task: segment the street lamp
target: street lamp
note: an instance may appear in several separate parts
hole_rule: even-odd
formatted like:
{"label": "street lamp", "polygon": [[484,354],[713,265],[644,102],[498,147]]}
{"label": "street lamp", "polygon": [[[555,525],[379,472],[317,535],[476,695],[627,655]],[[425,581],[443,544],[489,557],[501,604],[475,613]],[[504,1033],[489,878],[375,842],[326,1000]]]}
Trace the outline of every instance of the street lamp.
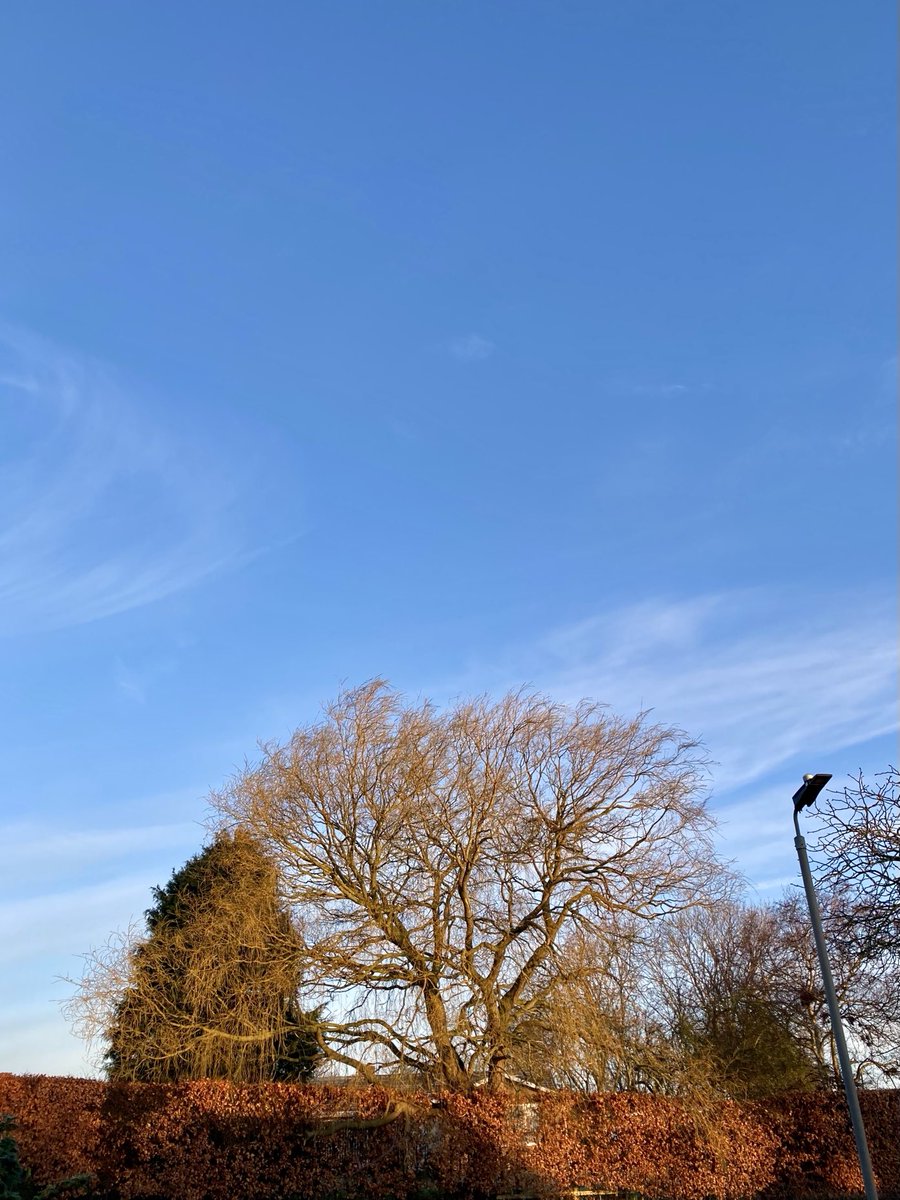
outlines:
{"label": "street lamp", "polygon": [[866,1200],[878,1200],[871,1162],[856,1088],[846,1043],[821,920],[821,916],[809,864],[805,840],[800,831],[798,818],[801,810],[812,805],[832,777],[829,773],[804,774],[803,782],[793,797],[794,810],[795,844],[800,864],[831,1023],[832,1031],[838,1055],[845,1094],[850,1114],[855,1142],[865,1189]]}

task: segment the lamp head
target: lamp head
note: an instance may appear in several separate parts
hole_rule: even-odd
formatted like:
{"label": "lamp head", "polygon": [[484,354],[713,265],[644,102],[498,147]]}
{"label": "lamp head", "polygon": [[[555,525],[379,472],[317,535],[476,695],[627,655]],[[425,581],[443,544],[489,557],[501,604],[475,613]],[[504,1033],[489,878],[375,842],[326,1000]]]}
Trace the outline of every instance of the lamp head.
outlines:
{"label": "lamp head", "polygon": [[819,794],[832,778],[832,774],[824,773],[804,774],[803,783],[793,796],[794,812],[798,813],[802,808],[810,806],[814,803]]}

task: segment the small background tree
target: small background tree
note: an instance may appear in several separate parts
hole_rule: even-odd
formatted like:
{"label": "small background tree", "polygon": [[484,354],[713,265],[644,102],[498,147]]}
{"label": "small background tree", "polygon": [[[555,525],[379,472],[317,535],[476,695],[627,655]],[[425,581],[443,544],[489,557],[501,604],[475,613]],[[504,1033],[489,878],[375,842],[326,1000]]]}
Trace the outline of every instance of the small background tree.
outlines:
{"label": "small background tree", "polygon": [[841,919],[832,921],[832,936],[873,959],[884,953],[896,957],[900,943],[900,773],[894,766],[868,781],[861,774],[839,792],[830,792],[818,809],[817,849],[818,881],[824,890],[841,897],[843,908]]}
{"label": "small background tree", "polygon": [[[861,773],[842,789],[831,792],[817,808],[816,873],[823,900],[825,930],[833,961],[843,1018],[847,1028],[851,1053],[856,1059],[858,1080],[882,1086],[886,1083],[900,1084],[900,772],[893,766],[867,780]],[[822,1022],[826,1020],[824,1002],[817,1000]]]}
{"label": "small background tree", "polygon": [[660,996],[671,1040],[689,1060],[703,1065],[722,1092],[735,1099],[752,1099],[789,1090],[806,1090],[823,1083],[822,1074],[804,1036],[798,975],[781,906],[751,906],[732,899],[711,910],[681,914],[669,925],[657,972]]}

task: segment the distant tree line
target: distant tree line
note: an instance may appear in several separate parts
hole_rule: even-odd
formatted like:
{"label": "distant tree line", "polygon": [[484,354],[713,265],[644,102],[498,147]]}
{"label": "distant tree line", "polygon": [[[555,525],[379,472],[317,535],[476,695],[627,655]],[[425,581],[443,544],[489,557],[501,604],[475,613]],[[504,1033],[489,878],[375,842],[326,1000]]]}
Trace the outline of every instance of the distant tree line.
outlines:
{"label": "distant tree line", "polygon": [[[248,1081],[309,1078],[317,1068],[463,1091],[523,1079],[540,1086],[742,1098],[835,1085],[837,1068],[806,910],[796,892],[773,904],[748,904],[738,882],[714,852],[702,749],[684,733],[583,702],[571,709],[524,690],[500,701],[467,700],[441,712],[426,702],[410,705],[379,681],[341,694],[317,723],[298,730],[286,745],[272,744],[212,800],[221,825],[213,841],[155,892],[144,928],[93,954],[69,1011],[103,1045],[109,1078],[154,1081],[214,1077]],[[900,862],[897,775],[893,770],[872,787],[860,779],[823,809],[819,863],[838,988],[861,1084],[896,1078],[900,1061]]]}

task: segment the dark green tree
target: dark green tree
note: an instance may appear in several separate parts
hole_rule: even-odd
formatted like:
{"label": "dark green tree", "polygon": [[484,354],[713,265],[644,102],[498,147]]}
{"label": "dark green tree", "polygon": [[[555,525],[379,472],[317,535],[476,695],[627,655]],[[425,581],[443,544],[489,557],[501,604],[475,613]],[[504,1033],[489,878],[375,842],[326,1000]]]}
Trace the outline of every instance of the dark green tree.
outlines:
{"label": "dark green tree", "polygon": [[0,1200],[50,1200],[65,1193],[71,1195],[89,1190],[93,1178],[85,1174],[74,1176],[56,1183],[41,1187],[35,1184],[29,1170],[22,1166],[16,1141],[13,1132],[16,1127],[16,1120],[11,1114],[2,1114],[0,1118]]}
{"label": "dark green tree", "polygon": [[82,1000],[106,998],[108,1017],[104,1031],[108,1047],[104,1062],[109,1079],[169,1083],[194,1078],[220,1078],[246,1082],[309,1079],[320,1056],[315,1033],[320,1012],[303,1013],[298,1003],[301,945],[278,893],[277,870],[252,838],[239,830],[233,834],[224,832],[173,874],[167,885],[153,889],[154,904],[145,912],[147,935],[128,948],[117,988],[109,988],[109,963],[87,975],[82,984]]}

